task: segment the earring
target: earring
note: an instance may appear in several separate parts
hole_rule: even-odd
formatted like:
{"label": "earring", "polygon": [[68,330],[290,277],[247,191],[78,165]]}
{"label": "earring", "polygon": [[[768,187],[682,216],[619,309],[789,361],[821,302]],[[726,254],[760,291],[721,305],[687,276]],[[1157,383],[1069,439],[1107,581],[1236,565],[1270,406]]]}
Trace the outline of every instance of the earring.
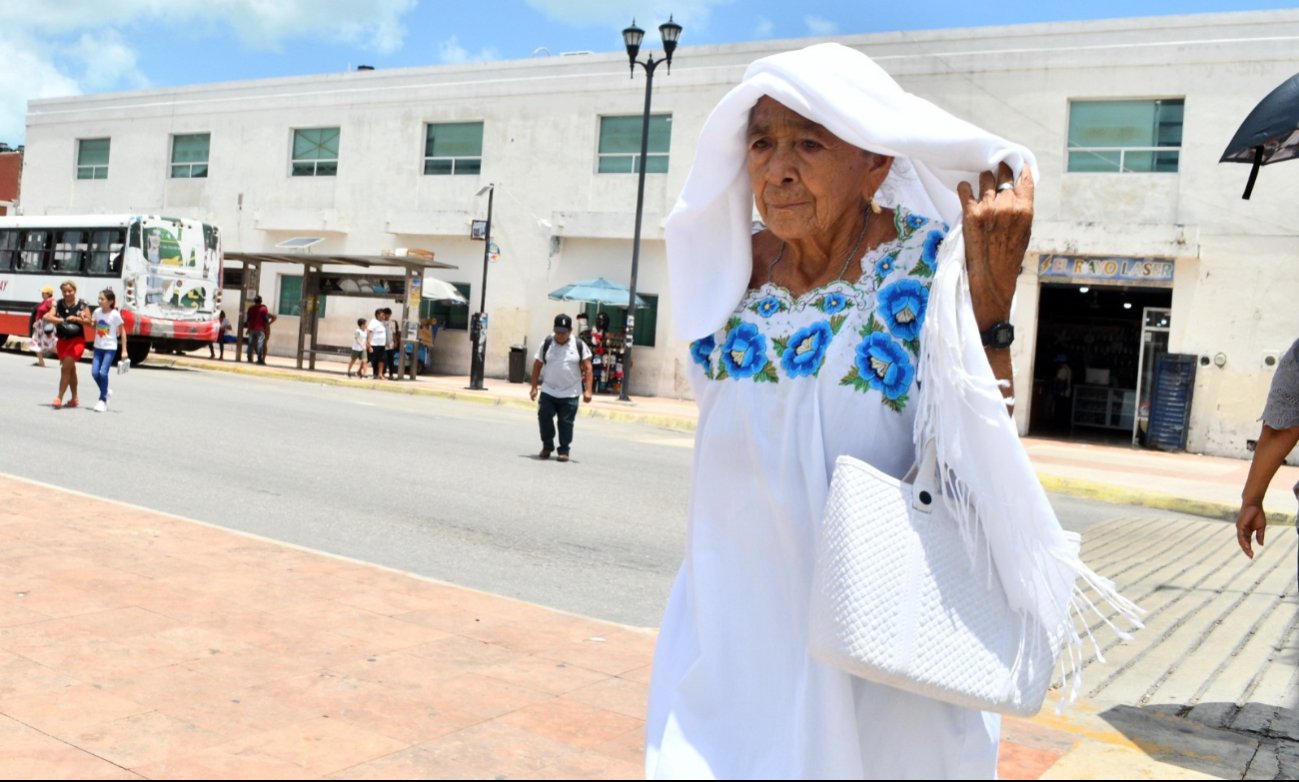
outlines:
{"label": "earring", "polygon": [[881,213],[881,208],[873,197],[869,201],[869,207],[872,213],[877,215]]}

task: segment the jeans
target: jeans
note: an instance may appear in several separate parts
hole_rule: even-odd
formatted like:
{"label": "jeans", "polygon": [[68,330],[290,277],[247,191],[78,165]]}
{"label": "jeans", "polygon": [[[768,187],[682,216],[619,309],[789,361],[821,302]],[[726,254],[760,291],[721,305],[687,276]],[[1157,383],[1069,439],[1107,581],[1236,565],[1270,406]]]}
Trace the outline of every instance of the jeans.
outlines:
{"label": "jeans", "polygon": [[250,363],[255,360],[260,363],[264,363],[266,346],[266,335],[264,331],[248,331],[248,345],[247,350],[248,360]]}
{"label": "jeans", "polygon": [[109,387],[109,374],[118,351],[96,348],[93,357],[91,374],[99,389],[99,400],[107,403]]}
{"label": "jeans", "polygon": [[554,418],[558,415],[559,454],[568,454],[572,440],[574,424],[579,405],[579,397],[557,398],[543,392],[539,396],[539,409],[538,414],[541,438],[545,449],[554,450],[555,430]]}

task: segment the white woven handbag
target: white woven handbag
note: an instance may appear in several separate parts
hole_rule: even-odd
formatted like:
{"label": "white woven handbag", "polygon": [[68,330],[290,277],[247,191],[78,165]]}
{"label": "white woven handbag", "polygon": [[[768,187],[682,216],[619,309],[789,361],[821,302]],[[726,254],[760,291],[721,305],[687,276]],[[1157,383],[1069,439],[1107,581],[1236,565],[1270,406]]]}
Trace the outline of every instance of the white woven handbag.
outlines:
{"label": "white woven handbag", "polygon": [[1030,717],[1039,711],[1052,677],[1059,638],[1051,638],[1039,623],[1012,610],[981,539],[973,563],[957,523],[940,500],[935,451],[931,442],[907,481],[899,481],[854,458],[842,456],[837,459],[818,546],[810,608],[809,649],[814,657],[864,679],[969,708]]}

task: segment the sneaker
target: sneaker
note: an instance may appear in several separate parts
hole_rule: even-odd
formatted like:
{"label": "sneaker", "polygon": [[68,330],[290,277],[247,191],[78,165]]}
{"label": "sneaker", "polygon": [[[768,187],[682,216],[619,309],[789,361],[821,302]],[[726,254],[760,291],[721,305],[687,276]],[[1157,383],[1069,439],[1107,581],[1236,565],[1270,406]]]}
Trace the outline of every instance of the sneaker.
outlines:
{"label": "sneaker", "polygon": [[552,448],[543,448],[539,455],[539,459],[545,460],[549,459],[552,453]]}
{"label": "sneaker", "polygon": [[103,400],[99,400],[93,408],[94,412],[102,413],[107,411],[107,403]]}

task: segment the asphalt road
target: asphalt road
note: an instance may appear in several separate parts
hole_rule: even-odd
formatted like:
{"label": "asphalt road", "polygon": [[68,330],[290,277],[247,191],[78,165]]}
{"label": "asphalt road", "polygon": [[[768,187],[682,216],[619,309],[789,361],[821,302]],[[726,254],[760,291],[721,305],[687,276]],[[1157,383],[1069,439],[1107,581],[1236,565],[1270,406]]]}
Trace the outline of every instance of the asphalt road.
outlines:
{"label": "asphalt road", "polygon": [[[571,463],[539,461],[535,417],[520,409],[285,380],[144,366],[111,381],[116,393],[108,413],[51,409],[58,369],[34,367],[29,354],[0,351],[0,471],[130,503],[580,614],[640,626],[656,626],[681,557],[692,449],[689,434],[624,422],[579,418]],[[1057,497],[1057,510],[1066,526],[1077,530],[1122,516],[1158,517],[1161,513]],[[82,402],[96,399],[87,362],[80,367]]]}

